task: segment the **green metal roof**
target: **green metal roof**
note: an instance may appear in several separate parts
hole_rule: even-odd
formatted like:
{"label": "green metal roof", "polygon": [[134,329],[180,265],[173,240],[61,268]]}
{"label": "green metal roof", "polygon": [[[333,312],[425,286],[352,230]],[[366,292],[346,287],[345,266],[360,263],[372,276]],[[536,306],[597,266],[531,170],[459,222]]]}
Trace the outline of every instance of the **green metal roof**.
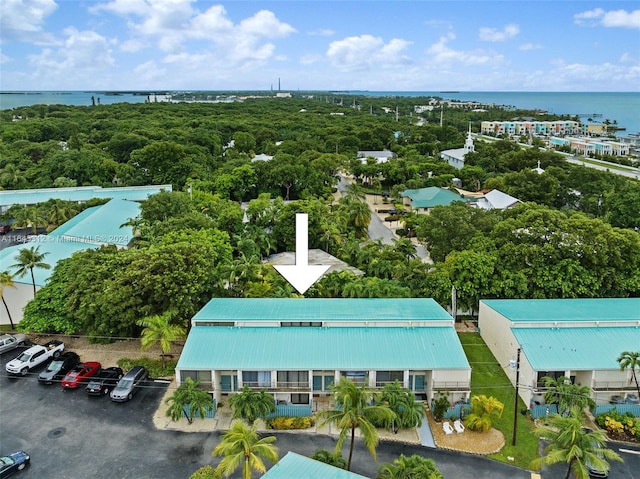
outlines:
{"label": "green metal roof", "polygon": [[587,299],[541,299],[529,300],[525,299],[505,300],[482,300],[482,302],[511,321],[516,322],[554,321],[640,321],[640,298],[589,298]]}
{"label": "green metal roof", "polygon": [[637,351],[640,344],[640,327],[586,327],[582,328],[514,328],[512,331],[520,345],[524,354],[534,370],[542,371],[565,370],[574,370],[619,369],[619,365],[616,360],[623,351]]}
{"label": "green metal roof", "polygon": [[396,298],[392,299],[366,298],[349,299],[344,298],[214,298],[193,317],[194,321],[205,320],[234,321],[254,320],[277,321],[373,321],[378,320],[395,321],[413,321],[428,320],[453,321],[452,317],[437,302],[430,298]]}
{"label": "green metal roof", "polygon": [[465,201],[465,198],[450,190],[437,187],[427,187],[429,188],[413,189],[408,189],[401,193],[401,196],[410,198],[412,207],[415,208],[431,208],[437,206],[445,206],[457,201]]}
{"label": "green metal roof", "polygon": [[[43,261],[50,265],[50,269],[34,268],[33,272],[36,286],[44,286],[53,272],[53,270],[58,261],[69,257],[75,252],[92,248],[97,248],[99,245],[94,245],[83,242],[72,241],[68,241],[61,238],[44,235],[40,235],[33,241],[13,246],[6,248],[0,252],[0,271],[6,271],[15,272],[15,268],[11,268],[17,261],[16,259],[20,249],[33,247],[31,246],[39,247],[39,253],[45,253]],[[28,272],[24,277],[14,277],[13,281],[16,283],[32,284],[31,278]],[[8,290],[4,294],[11,294]]]}
{"label": "green metal roof", "polygon": [[132,201],[117,199],[113,199],[106,204],[86,210],[50,233],[50,236],[77,238],[81,241],[92,243],[106,243],[121,246],[127,246],[133,238],[133,227],[121,227],[128,219],[137,217],[140,212],[140,204]]}
{"label": "green metal roof", "polygon": [[125,199],[133,201],[142,201],[147,199],[151,195],[158,193],[163,190],[168,191],[172,191],[172,185],[150,185],[146,186],[103,188],[99,186],[93,186],[62,188],[53,188],[0,191],[0,206],[19,204],[33,204],[45,202],[51,199],[59,199],[63,200],[84,202],[94,198],[104,198]]}
{"label": "green metal roof", "polygon": [[364,476],[332,466],[289,451],[279,462],[272,466],[262,477],[266,479],[369,479]]}
{"label": "green metal roof", "polygon": [[189,370],[206,369],[278,370],[360,370],[379,369],[383,370],[428,369],[469,369],[468,362],[453,326],[415,327],[255,327],[193,326],[190,331],[176,368]]}

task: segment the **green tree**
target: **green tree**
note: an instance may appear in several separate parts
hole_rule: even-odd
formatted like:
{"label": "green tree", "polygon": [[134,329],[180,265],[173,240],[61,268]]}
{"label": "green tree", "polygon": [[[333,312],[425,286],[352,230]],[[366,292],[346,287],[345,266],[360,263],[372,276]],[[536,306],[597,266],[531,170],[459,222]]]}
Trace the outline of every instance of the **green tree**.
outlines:
{"label": "green tree", "polygon": [[589,387],[585,386],[579,386],[572,384],[569,377],[563,376],[554,379],[553,377],[545,376],[540,379],[548,389],[544,395],[545,402],[558,405],[558,413],[563,414],[568,413],[572,407],[576,407],[581,410],[588,406],[590,408],[595,407],[596,403],[591,397],[591,391]]}
{"label": "green tree", "polygon": [[504,408],[504,404],[494,397],[488,397],[485,395],[474,395],[471,399],[471,412],[465,416],[465,424],[470,430],[482,432],[486,432],[492,429],[494,418],[501,416],[502,412]]}
{"label": "green tree", "polygon": [[36,286],[33,268],[50,269],[50,265],[43,261],[45,257],[48,253],[39,253],[39,247],[31,246],[33,247],[20,249],[16,258],[16,263],[11,266],[11,267],[16,269],[16,276],[23,277],[29,272],[30,273],[33,285],[34,297],[36,293]]}
{"label": "green tree", "polygon": [[254,425],[249,426],[239,421],[232,423],[231,429],[224,434],[220,443],[213,449],[212,456],[224,456],[216,468],[217,472],[228,478],[238,467],[242,466],[242,479],[251,479],[254,470],[260,473],[266,473],[265,459],[275,464],[279,459],[277,447],[273,444],[276,440],[275,436],[260,438]]}
{"label": "green tree", "polygon": [[329,451],[324,449],[317,449],[311,458],[320,462],[342,469],[347,470],[347,461],[342,455],[340,451],[336,452]]}
{"label": "green tree", "polygon": [[5,288],[10,287],[16,288],[13,281],[13,276],[10,272],[6,271],[2,271],[0,274],[0,295],[8,316],[12,330],[15,328],[9,308],[7,304],[4,296]]}
{"label": "green tree", "polygon": [[172,320],[176,317],[176,311],[167,311],[163,314],[150,316],[137,321],[136,324],[144,329],[142,330],[141,341],[142,350],[147,350],[159,342],[162,352],[161,356],[162,360],[162,367],[164,370],[165,364],[165,358],[170,352],[174,342],[184,340],[186,335],[185,328],[177,324],[171,324]]}
{"label": "green tree", "polygon": [[409,457],[402,454],[392,463],[387,463],[380,466],[378,472],[377,479],[444,479],[443,475],[437,468],[435,462],[431,459],[425,458],[415,454]]}
{"label": "green tree", "polygon": [[545,425],[535,429],[534,434],[548,443],[544,449],[544,455],[532,461],[531,467],[538,469],[543,465],[551,465],[565,463],[567,467],[565,479],[569,479],[572,471],[576,479],[590,479],[587,463],[596,469],[609,471],[609,461],[613,460],[622,462],[622,458],[613,450],[606,448],[606,432],[602,430],[591,431],[584,428],[581,418],[581,412],[578,408],[574,408],[567,417],[555,414],[546,417]]}
{"label": "green tree", "polygon": [[334,452],[340,452],[349,432],[351,439],[347,467],[350,471],[355,441],[355,429],[359,428],[364,444],[376,461],[376,447],[379,441],[378,435],[374,423],[389,423],[395,415],[387,406],[372,405],[375,396],[374,391],[365,386],[359,386],[343,376],[337,384],[331,385],[336,409],[321,411],[318,416],[321,420],[321,425],[335,422],[340,431]]}
{"label": "green tree", "polygon": [[640,385],[638,381],[638,376],[636,372],[636,368],[640,370],[640,352],[635,352],[625,351],[617,358],[617,362],[618,362],[620,366],[620,370],[630,369],[632,377],[638,391],[638,397],[640,397]]}
{"label": "green tree", "polygon": [[234,419],[244,419],[252,426],[258,418],[265,418],[267,415],[276,411],[275,401],[273,396],[264,390],[258,391],[254,391],[248,385],[244,385],[243,390],[231,396],[229,400],[229,404],[233,412]]}
{"label": "green tree", "polygon": [[411,428],[420,426],[425,415],[424,405],[416,401],[414,393],[405,387],[397,380],[392,383],[385,384],[377,401],[379,405],[383,405],[387,406],[395,413],[395,417],[392,421],[390,425],[395,434],[397,428]]}
{"label": "green tree", "polygon": [[199,388],[199,381],[188,377],[175,391],[172,395],[165,400],[165,403],[169,405],[166,415],[171,417],[172,421],[178,421],[181,417],[185,417],[190,425],[195,417],[205,418],[208,411],[214,409],[214,403],[209,393]]}

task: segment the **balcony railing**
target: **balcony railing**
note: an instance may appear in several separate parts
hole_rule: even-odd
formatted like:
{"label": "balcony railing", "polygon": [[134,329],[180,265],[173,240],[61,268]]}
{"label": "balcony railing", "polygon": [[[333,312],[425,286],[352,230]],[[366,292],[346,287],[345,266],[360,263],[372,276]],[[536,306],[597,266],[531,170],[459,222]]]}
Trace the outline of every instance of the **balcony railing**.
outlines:
{"label": "balcony railing", "polygon": [[311,387],[308,381],[292,382],[288,382],[278,381],[274,384],[251,381],[248,381],[243,382],[243,386],[245,385],[252,389],[262,389],[284,391],[310,391]]}
{"label": "balcony railing", "polygon": [[470,391],[470,383],[465,381],[457,382],[447,382],[449,381],[435,382],[435,380],[432,384],[432,390],[437,391]]}
{"label": "balcony railing", "polygon": [[597,391],[617,391],[632,390],[636,390],[635,385],[631,384],[627,381],[598,381],[594,383],[592,390]]}

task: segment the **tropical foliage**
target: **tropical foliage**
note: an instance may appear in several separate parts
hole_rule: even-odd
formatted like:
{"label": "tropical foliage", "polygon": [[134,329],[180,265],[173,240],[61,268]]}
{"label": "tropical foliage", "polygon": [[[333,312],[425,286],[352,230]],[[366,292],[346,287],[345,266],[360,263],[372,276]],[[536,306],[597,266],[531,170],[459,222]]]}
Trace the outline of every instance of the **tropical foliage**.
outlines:
{"label": "tropical foliage", "polygon": [[278,448],[273,444],[277,439],[273,436],[261,438],[255,429],[255,425],[249,426],[239,421],[235,421],[229,430],[223,436],[221,442],[213,449],[212,456],[224,456],[216,468],[216,472],[226,477],[231,476],[238,467],[242,467],[242,479],[251,479],[254,471],[261,473],[266,472],[265,460],[275,464],[278,460]]}
{"label": "tropical foliage", "polygon": [[318,415],[320,425],[334,423],[340,431],[335,449],[336,453],[340,452],[348,435],[350,435],[350,444],[347,465],[347,470],[350,470],[353,454],[355,439],[355,429],[359,429],[363,442],[376,461],[376,449],[379,439],[374,423],[389,423],[396,416],[388,407],[374,404],[375,395],[374,391],[364,385],[360,386],[345,377],[341,377],[340,381],[332,386],[332,392],[335,405],[335,409],[321,411]]}
{"label": "tropical foliage", "polygon": [[545,376],[540,379],[548,389],[544,395],[545,402],[549,404],[557,404],[559,413],[563,414],[567,414],[571,408],[576,407],[581,410],[587,407],[592,408],[596,406],[595,402],[592,398],[590,388],[586,386],[579,386],[572,383],[569,377],[563,376],[556,378]]}
{"label": "tropical foliage", "polygon": [[233,417],[237,419],[245,419],[250,425],[255,423],[258,418],[264,418],[271,413],[276,411],[275,399],[272,395],[267,393],[266,390],[255,391],[245,384],[242,391],[232,395],[229,400],[229,405],[233,412]]}
{"label": "tropical foliage", "polygon": [[471,397],[471,412],[465,416],[465,423],[466,427],[473,431],[486,432],[492,428],[494,419],[502,414],[505,405],[494,397],[488,397],[485,395],[475,395]]}
{"label": "tropical foliage", "polygon": [[438,470],[434,461],[416,454],[409,457],[402,455],[392,463],[387,463],[380,466],[378,471],[377,479],[444,479],[444,475]]}
{"label": "tropical foliage", "polygon": [[11,267],[16,269],[15,276],[19,277],[23,277],[28,273],[30,273],[33,285],[34,298],[36,293],[36,285],[34,273],[34,268],[44,269],[48,269],[52,268],[49,264],[44,262],[44,258],[49,253],[40,253],[39,246],[31,246],[33,247],[20,249],[16,258],[16,263],[11,266]]}
{"label": "tropical foliage", "polygon": [[170,406],[165,414],[174,421],[178,421],[181,417],[185,417],[190,425],[195,417],[205,418],[207,413],[214,408],[214,404],[210,394],[203,390],[198,388],[200,382],[191,378],[187,378],[175,391],[172,395],[167,398],[164,402]]}
{"label": "tropical foliage", "polygon": [[329,465],[342,469],[346,470],[348,465],[346,459],[342,456],[341,452],[330,451],[323,449],[317,449],[311,458]]}
{"label": "tropical foliage", "polygon": [[10,272],[6,271],[2,271],[0,274],[0,296],[8,316],[12,331],[15,327],[11,314],[10,310],[6,302],[4,295],[5,288],[15,287],[13,280],[13,276]]}
{"label": "tropical foliage", "polygon": [[160,315],[156,315],[139,320],[135,323],[139,326],[143,327],[141,338],[141,346],[143,350],[148,349],[158,343],[159,343],[162,351],[161,355],[164,367],[165,356],[170,352],[174,342],[184,340],[186,336],[186,328],[176,324],[171,324],[171,320],[175,317],[175,311],[168,311]]}
{"label": "tropical foliage", "polygon": [[531,467],[538,469],[543,465],[566,464],[567,468],[565,478],[566,479],[573,473],[576,479],[590,479],[587,464],[598,470],[608,471],[610,467],[608,461],[618,461],[622,462],[622,458],[613,450],[606,448],[606,433],[602,430],[592,431],[584,428],[580,409],[572,408],[568,416],[563,416],[555,414],[548,416],[545,421],[545,425],[535,429],[534,434],[545,442],[544,455],[532,462]]}
{"label": "tropical foliage", "polygon": [[[638,397],[640,398],[640,384],[638,378],[638,374],[640,374],[640,357],[640,352],[636,352],[624,351],[617,359],[621,370],[629,369],[631,373],[631,376],[636,385],[638,393]],[[636,370],[639,371],[637,374]]]}
{"label": "tropical foliage", "polygon": [[420,426],[425,415],[425,411],[424,406],[421,402],[417,402],[414,393],[408,389],[403,387],[400,382],[396,380],[392,383],[385,384],[376,400],[378,405],[387,406],[395,415],[390,422],[377,426],[391,428],[394,433],[401,429],[411,428]]}

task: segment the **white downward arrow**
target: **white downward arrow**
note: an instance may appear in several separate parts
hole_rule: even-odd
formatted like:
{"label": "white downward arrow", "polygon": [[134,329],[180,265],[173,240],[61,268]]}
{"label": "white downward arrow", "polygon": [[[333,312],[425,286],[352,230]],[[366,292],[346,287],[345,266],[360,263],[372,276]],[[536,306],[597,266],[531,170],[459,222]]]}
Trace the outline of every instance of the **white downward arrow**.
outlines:
{"label": "white downward arrow", "polygon": [[293,286],[302,294],[326,272],[330,267],[330,265],[308,265],[308,214],[296,214],[296,236],[295,265],[274,265],[275,269]]}

